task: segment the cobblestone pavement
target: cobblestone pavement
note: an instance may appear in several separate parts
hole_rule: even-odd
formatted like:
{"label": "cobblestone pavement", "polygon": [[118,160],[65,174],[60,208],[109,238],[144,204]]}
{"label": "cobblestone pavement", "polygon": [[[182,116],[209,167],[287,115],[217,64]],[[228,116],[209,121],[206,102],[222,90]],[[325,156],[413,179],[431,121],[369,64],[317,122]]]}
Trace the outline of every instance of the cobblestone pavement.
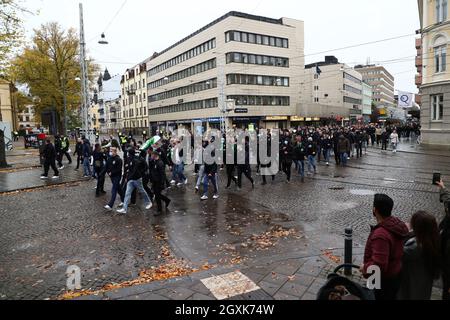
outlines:
{"label": "cobblestone pavement", "polygon": [[[83,288],[100,289],[103,285],[135,279],[139,271],[164,264],[160,249],[167,246],[174,256],[197,268],[207,262],[216,268],[181,278],[113,291],[91,299],[210,299],[215,297],[199,280],[239,269],[259,286],[260,290],[235,298],[246,299],[312,299],[335,264],[322,251],[328,248],[338,258],[342,257],[343,229],[350,226],[354,228],[356,263],[360,257],[372,221],[371,208],[374,192],[382,192],[391,195],[395,202],[395,213],[406,221],[416,210],[425,209],[440,217],[442,209],[436,187],[431,186],[432,171],[436,170],[442,172],[444,180],[450,176],[450,160],[442,156],[413,153],[391,153],[369,148],[368,155],[359,160],[353,159],[347,168],[336,168],[333,164],[328,167],[321,163],[316,176],[311,176],[302,184],[295,172],[291,183],[287,184],[281,172],[269,185],[260,186],[261,178],[256,176],[256,187],[254,191],[245,179],[242,191],[220,189],[220,199],[201,202],[193,192],[193,176],[187,187],[170,189],[167,194],[173,199],[169,213],[157,218],[138,206],[131,209],[127,217],[105,212],[102,208],[108,197],[94,198],[94,181],[81,181],[57,187],[0,195],[0,299],[38,299],[55,298],[65,290],[67,266],[75,264],[81,267]],[[265,248],[258,240],[276,230],[292,231],[291,235],[274,239]]]}

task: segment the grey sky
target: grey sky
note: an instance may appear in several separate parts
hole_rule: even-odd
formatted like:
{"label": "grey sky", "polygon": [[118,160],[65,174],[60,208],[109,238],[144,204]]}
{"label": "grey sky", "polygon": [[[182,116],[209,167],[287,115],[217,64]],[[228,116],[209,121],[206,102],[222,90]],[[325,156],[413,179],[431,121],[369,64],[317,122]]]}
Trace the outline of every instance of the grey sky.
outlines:
{"label": "grey sky", "polygon": [[[108,68],[111,74],[122,74],[125,69],[142,61],[156,51],[160,51],[226,13],[233,10],[275,18],[288,17],[303,20],[305,24],[305,51],[307,63],[323,60],[325,54],[311,55],[317,52],[404,35],[412,34],[411,36],[395,40],[343,50],[326,53],[337,56],[340,61],[353,65],[357,63],[365,63],[369,57],[372,63],[397,59],[382,64],[396,77],[395,89],[418,92],[414,82],[416,71],[414,58],[416,53],[413,33],[420,27],[416,0],[346,0],[342,1],[330,0],[228,0],[224,1],[202,0],[168,0],[164,1],[128,0],[122,10],[106,32],[109,45],[103,46],[97,43],[99,37],[122,5],[125,0],[84,0],[85,29],[88,42],[89,55]],[[41,10],[39,15],[26,17],[26,28],[28,32],[43,23],[56,21],[65,27],[79,28],[78,0],[25,0],[25,5],[33,10]]]}

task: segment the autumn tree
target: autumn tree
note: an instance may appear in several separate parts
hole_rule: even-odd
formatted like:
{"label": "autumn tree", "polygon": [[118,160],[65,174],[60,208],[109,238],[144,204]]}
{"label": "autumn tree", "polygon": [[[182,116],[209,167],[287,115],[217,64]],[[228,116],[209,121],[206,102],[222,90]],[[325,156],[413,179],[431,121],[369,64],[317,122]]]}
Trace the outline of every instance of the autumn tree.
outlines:
{"label": "autumn tree", "polygon": [[[22,53],[12,61],[11,72],[19,83],[27,85],[31,96],[37,98],[34,100],[37,119],[39,120],[42,111],[49,109],[56,111],[57,117],[59,120],[59,130],[62,131],[64,120],[64,97],[66,98],[67,112],[67,116],[78,110],[81,102],[80,91],[81,93],[80,81],[77,81],[80,76],[79,49],[79,39],[75,29],[64,30],[58,23],[52,22],[41,26],[38,30],[34,30],[34,34],[32,44],[25,47]],[[89,61],[88,63],[91,75],[97,70],[97,66]]]}
{"label": "autumn tree", "polygon": [[[9,64],[10,58],[14,51],[20,47],[23,36],[22,21],[19,14],[29,11],[22,6],[22,2],[19,0],[0,0],[0,76],[4,77],[5,69]],[[7,166],[4,139],[4,133],[0,128],[0,168]],[[2,115],[0,109],[0,121],[2,121]]]}

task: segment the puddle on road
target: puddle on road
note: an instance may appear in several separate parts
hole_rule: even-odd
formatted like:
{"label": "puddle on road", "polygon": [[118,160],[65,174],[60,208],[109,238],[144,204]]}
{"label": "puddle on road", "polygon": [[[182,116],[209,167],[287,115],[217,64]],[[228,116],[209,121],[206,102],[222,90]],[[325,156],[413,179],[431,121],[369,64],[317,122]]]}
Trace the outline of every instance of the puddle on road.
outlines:
{"label": "puddle on road", "polygon": [[367,196],[373,196],[377,193],[371,190],[357,189],[352,189],[354,190],[350,190],[350,192],[352,195]]}

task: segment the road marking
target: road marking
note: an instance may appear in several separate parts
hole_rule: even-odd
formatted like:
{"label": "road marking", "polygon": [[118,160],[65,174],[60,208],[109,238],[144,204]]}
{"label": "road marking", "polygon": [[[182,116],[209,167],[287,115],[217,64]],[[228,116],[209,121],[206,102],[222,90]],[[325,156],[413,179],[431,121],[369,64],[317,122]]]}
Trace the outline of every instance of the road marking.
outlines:
{"label": "road marking", "polygon": [[200,280],[212,293],[218,300],[222,300],[244,294],[250,292],[255,291],[261,289],[255,283],[246,276],[239,271],[229,273]]}

